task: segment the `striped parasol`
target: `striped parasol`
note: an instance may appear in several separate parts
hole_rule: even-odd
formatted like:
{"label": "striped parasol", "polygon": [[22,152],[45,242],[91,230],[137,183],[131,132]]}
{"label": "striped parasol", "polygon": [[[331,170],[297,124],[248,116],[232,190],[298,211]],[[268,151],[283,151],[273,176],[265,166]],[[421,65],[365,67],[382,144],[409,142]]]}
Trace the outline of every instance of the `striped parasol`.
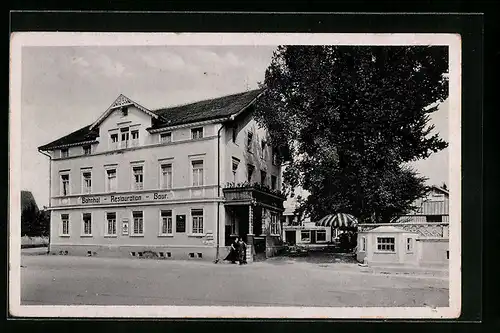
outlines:
{"label": "striped parasol", "polygon": [[331,227],[356,227],[358,222],[356,218],[352,215],[344,213],[339,213],[335,214],[331,214],[326,216],[321,219],[315,224],[316,226]]}

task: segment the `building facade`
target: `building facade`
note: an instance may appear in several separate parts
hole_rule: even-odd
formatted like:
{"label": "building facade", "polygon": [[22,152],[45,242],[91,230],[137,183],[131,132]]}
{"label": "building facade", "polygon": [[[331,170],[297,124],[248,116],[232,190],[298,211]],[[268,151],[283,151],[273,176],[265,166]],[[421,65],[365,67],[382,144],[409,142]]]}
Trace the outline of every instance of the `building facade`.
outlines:
{"label": "building facade", "polygon": [[405,215],[399,217],[396,222],[403,223],[429,223],[433,222],[440,223],[449,223],[449,193],[447,189],[435,186],[431,186],[430,190],[425,197],[417,199],[413,204],[417,208],[413,211],[410,212]]}
{"label": "building facade", "polygon": [[50,199],[51,221],[50,253],[76,255],[129,256],[141,257],[152,253],[156,256],[166,258],[218,260],[224,257],[231,239],[237,235],[245,238],[249,246],[248,256],[251,261],[260,250],[267,256],[274,254],[274,248],[281,245],[279,220],[283,209],[279,156],[268,144],[268,135],[265,129],[259,127],[252,116],[254,103],[262,91],[255,90],[247,92],[169,108],[150,110],[122,95],[93,123],[39,148],[40,152],[50,155]]}

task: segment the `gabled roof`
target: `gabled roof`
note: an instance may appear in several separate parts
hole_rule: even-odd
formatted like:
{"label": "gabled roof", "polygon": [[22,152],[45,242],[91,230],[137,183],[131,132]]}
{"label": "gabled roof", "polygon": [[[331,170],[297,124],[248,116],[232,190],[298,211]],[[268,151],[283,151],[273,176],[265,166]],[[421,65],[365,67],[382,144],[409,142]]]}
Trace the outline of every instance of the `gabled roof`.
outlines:
{"label": "gabled roof", "polygon": [[67,135],[49,143],[45,145],[39,147],[40,150],[48,150],[63,146],[66,146],[79,143],[90,142],[95,141],[99,136],[98,130],[90,130],[90,125],[81,128]]}
{"label": "gabled roof", "polygon": [[162,117],[155,122],[150,129],[155,129],[189,123],[224,118],[236,114],[241,111],[255,100],[263,90],[259,89],[246,92],[216,98],[178,106],[159,109],[152,111]]}
{"label": "gabled roof", "polygon": [[101,123],[104,119],[108,117],[110,113],[111,113],[115,110],[124,106],[130,106],[132,105],[136,107],[154,118],[158,118],[158,115],[154,113],[137,103],[131,100],[127,97],[122,94],[121,93],[118,97],[98,119],[91,125],[89,129],[91,130]]}
{"label": "gabled roof", "polygon": [[431,188],[443,193],[449,195],[449,191],[443,188],[439,187],[435,185],[433,185],[429,187],[431,187]]}
{"label": "gabled roof", "polygon": [[177,106],[159,109],[152,111],[143,107],[124,96],[120,95],[113,103],[95,122],[50,143],[39,147],[40,150],[48,150],[57,148],[63,146],[75,145],[96,140],[99,136],[98,126],[114,109],[127,105],[133,105],[153,116],[153,126],[147,130],[153,130],[173,126],[211,120],[223,119],[228,117],[237,115],[246,109],[246,107],[253,103],[263,90],[258,89],[250,91],[197,102],[184,105]]}

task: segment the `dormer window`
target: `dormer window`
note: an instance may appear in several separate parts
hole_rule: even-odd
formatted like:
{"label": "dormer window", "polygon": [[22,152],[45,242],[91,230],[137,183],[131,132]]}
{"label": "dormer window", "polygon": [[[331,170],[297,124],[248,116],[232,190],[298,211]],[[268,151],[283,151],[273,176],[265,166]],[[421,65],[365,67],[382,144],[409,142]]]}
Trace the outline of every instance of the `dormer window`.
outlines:
{"label": "dormer window", "polygon": [[124,117],[128,116],[128,107],[122,107],[121,109],[122,117]]}
{"label": "dormer window", "polygon": [[160,136],[160,142],[163,143],[170,143],[171,141],[172,136],[171,132],[167,132],[169,133],[161,133]]}
{"label": "dormer window", "polygon": [[91,153],[91,146],[89,145],[85,145],[87,146],[83,146],[83,151],[84,155],[90,155]]}
{"label": "dormer window", "polygon": [[193,128],[191,131],[192,135],[192,139],[199,139],[203,138],[203,127],[198,127],[200,128]]}

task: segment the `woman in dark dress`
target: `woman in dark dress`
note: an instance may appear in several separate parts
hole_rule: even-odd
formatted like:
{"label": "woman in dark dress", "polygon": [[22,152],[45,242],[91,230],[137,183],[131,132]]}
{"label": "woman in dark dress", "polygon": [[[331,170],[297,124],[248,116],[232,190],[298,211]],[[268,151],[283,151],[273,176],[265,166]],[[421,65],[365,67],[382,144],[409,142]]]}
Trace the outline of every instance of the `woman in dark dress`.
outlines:
{"label": "woman in dark dress", "polygon": [[236,237],[234,241],[231,245],[230,251],[229,253],[224,260],[227,261],[231,261],[231,263],[235,264],[238,259],[238,250],[239,246],[238,241],[238,237]]}
{"label": "woman in dark dress", "polygon": [[246,243],[242,240],[244,239],[240,238],[238,244],[238,253],[239,261],[240,265],[248,263],[246,261]]}

